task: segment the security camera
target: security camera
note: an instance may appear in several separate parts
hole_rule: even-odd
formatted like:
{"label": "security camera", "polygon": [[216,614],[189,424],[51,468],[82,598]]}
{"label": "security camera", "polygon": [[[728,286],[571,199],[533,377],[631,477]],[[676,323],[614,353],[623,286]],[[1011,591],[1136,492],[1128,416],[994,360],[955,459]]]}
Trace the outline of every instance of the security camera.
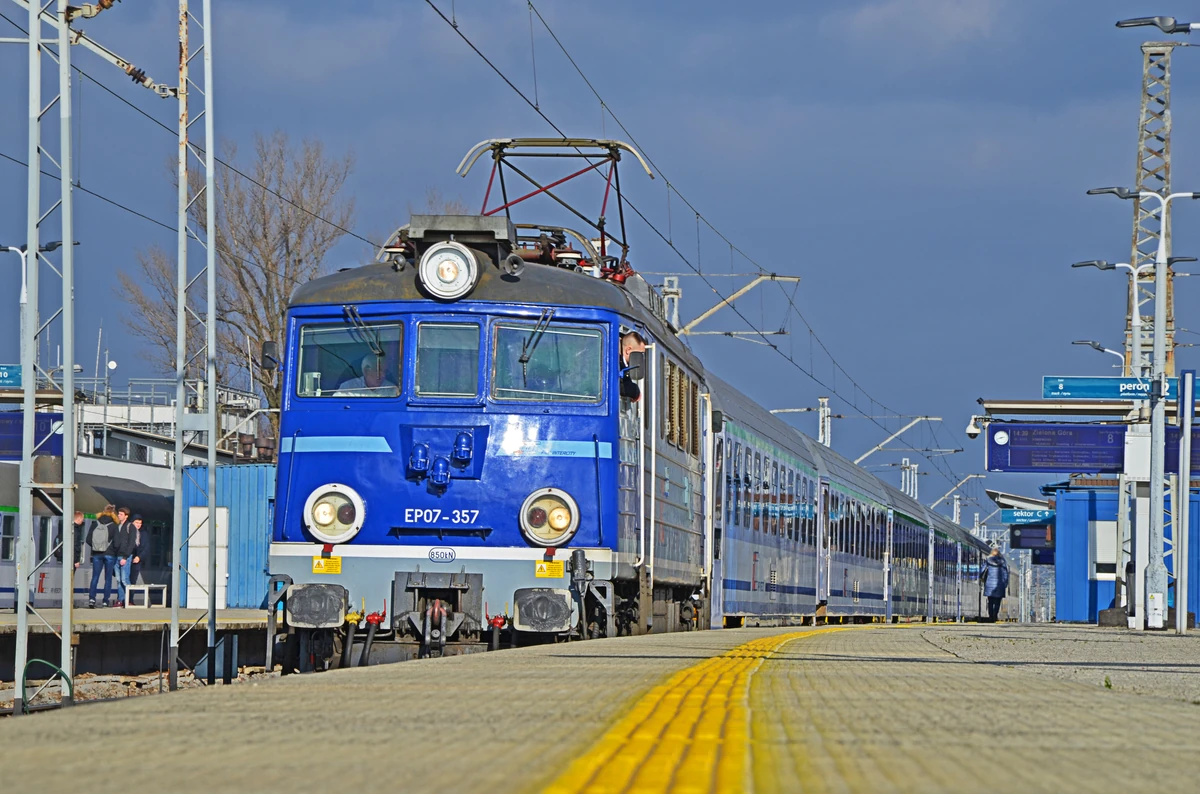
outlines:
{"label": "security camera", "polygon": [[973,439],[978,437],[981,433],[982,429],[977,422],[978,417],[972,416],[970,421],[965,431],[968,437]]}

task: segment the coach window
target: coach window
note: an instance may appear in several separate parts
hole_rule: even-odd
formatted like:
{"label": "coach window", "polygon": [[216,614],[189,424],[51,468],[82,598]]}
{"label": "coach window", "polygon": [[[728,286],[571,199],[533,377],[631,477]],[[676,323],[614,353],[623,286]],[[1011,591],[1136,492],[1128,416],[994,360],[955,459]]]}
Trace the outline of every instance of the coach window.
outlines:
{"label": "coach window", "polygon": [[724,488],[724,440],[718,438],[714,452],[714,460],[715,472],[713,480],[715,484],[714,503],[713,513],[718,523],[724,523],[724,506],[723,502]]}
{"label": "coach window", "polygon": [[699,457],[700,453],[700,426],[701,416],[699,400],[699,384],[692,381],[690,389],[690,403],[692,416],[691,427],[691,448],[690,452],[693,457]]}
{"label": "coach window", "polygon": [[763,492],[764,474],[762,462],[762,455],[756,452],[754,458],[753,490],[754,506],[754,529],[757,531],[765,531],[763,512]]}
{"label": "coach window", "polygon": [[576,403],[600,403],[603,393],[603,334],[599,329],[571,326],[564,324],[496,323],[494,336],[492,398],[501,400]]}
{"label": "coach window", "polygon": [[734,449],[731,466],[727,472],[727,476],[732,478],[729,481],[729,501],[732,507],[733,516],[732,523],[736,526],[741,526],[741,497],[742,493],[741,476],[741,442],[733,444]]}
{"label": "coach window", "polygon": [[13,560],[15,555],[15,540],[17,517],[15,514],[4,514],[0,516],[0,560]]}
{"label": "coach window", "polygon": [[794,471],[787,467],[781,483],[782,494],[781,499],[781,517],[783,529],[782,534],[786,535],[790,540],[794,540],[794,502]]}
{"label": "coach window", "polygon": [[334,325],[306,325],[301,327],[297,372],[296,395],[302,397],[371,398],[399,396],[402,327],[398,324],[372,324],[360,325],[338,324]]}
{"label": "coach window", "polygon": [[415,391],[419,397],[475,397],[478,391],[479,369],[480,326],[474,323],[461,324],[420,322],[417,331],[417,349],[415,365]]}
{"label": "coach window", "polygon": [[691,419],[690,404],[687,399],[690,380],[680,368],[677,382],[678,392],[676,399],[678,428],[678,448],[686,453],[690,445],[690,435]]}
{"label": "coach window", "polygon": [[750,496],[750,484],[754,474],[754,452],[749,446],[745,448],[746,455],[745,466],[742,470],[742,524],[746,529],[750,529],[752,524],[750,520],[750,516],[754,509],[751,505]]}

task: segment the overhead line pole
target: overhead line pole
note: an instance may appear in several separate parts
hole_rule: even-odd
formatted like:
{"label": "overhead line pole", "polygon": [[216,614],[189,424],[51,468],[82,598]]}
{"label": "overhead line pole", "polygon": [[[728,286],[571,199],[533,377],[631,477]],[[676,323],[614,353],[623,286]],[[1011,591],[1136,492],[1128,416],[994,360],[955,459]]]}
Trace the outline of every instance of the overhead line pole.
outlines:
{"label": "overhead line pole", "polygon": [[971,480],[977,478],[985,478],[984,474],[970,474],[962,479],[941,497],[933,503],[929,505],[929,509],[933,509],[948,498],[961,487]]}
{"label": "overhead line pole", "polygon": [[[206,411],[205,420],[207,443],[207,487],[209,567],[208,586],[208,684],[215,684],[216,656],[217,571],[216,477],[216,447],[218,440],[217,415],[217,375],[216,370],[217,342],[216,331],[217,299],[215,230],[217,197],[214,184],[215,166],[215,139],[213,105],[212,34],[211,0],[203,0],[203,23],[205,122],[205,156],[206,258],[206,348],[207,366]],[[227,668],[224,676],[231,674]]]}
{"label": "overhead line pole", "polygon": [[173,461],[174,497],[171,558],[171,617],[168,662],[168,684],[171,692],[178,688],[181,591],[181,569],[184,533],[183,484],[183,464],[186,445],[186,410],[187,314],[186,310],[188,279],[187,263],[188,229],[187,217],[189,190],[188,167],[188,112],[189,20],[186,0],[180,0],[178,25],[179,47],[178,80],[177,224],[176,353],[175,448]]}
{"label": "overhead line pole", "polygon": [[23,399],[22,454],[19,466],[18,529],[15,569],[17,628],[14,668],[17,685],[14,689],[13,716],[21,716],[25,705],[24,672],[28,658],[28,620],[29,602],[28,579],[32,572],[33,511],[35,432],[35,417],[37,382],[36,367],[36,339],[38,322],[39,232],[41,161],[40,129],[41,107],[41,28],[36,5],[29,7],[28,73],[28,154],[26,252],[24,263],[26,284],[25,301],[21,306],[21,356]]}
{"label": "overhead line pole", "polygon": [[881,443],[870,449],[854,461],[856,465],[860,464],[864,460],[872,454],[883,449],[886,444],[897,438],[912,427],[922,421],[942,421],[941,417],[919,416],[913,419],[898,431],[889,436]]}
{"label": "overhead line pole", "polygon": [[60,216],[61,221],[62,351],[62,484],[61,551],[62,565],[60,649],[60,666],[62,678],[61,701],[64,707],[73,703],[73,674],[72,643],[74,592],[74,564],[75,460],[78,442],[76,431],[74,372],[75,359],[73,193],[71,55],[68,0],[58,0],[57,7],[59,16],[58,37],[60,132],[61,199]]}

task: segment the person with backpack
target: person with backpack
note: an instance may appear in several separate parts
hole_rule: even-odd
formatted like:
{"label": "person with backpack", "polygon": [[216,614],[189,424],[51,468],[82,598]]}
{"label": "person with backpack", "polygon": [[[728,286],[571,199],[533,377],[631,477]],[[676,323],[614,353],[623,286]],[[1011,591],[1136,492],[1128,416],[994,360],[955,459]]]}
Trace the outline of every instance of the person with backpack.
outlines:
{"label": "person with backpack", "polygon": [[116,560],[114,544],[116,539],[117,529],[114,519],[114,505],[107,505],[94,522],[87,535],[86,541],[92,552],[92,576],[89,591],[89,608],[96,608],[97,588],[102,571],[105,575],[105,586],[102,606],[108,607],[113,582]]}

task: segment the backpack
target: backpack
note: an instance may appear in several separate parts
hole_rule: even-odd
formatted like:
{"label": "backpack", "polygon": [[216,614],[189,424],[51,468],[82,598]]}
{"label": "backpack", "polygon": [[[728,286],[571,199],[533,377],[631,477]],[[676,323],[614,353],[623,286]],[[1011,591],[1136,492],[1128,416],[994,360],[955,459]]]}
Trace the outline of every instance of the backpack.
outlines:
{"label": "backpack", "polygon": [[93,531],[91,543],[92,550],[94,554],[103,554],[108,551],[112,544],[113,539],[111,530],[112,524],[98,523]]}

